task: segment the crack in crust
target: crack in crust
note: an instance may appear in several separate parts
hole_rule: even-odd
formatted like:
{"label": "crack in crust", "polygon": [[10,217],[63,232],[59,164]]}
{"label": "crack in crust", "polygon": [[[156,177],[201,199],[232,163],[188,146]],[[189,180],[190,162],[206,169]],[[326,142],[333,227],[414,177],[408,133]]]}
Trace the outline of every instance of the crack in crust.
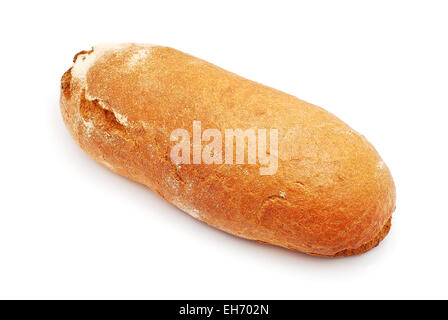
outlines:
{"label": "crack in crust", "polygon": [[91,100],[86,98],[85,90],[83,90],[81,96],[79,111],[82,118],[86,121],[93,121],[96,127],[102,128],[104,131],[117,134],[121,136],[127,136],[126,129],[124,125],[120,123],[113,111],[111,111],[103,107],[103,106],[99,99],[95,99]]}

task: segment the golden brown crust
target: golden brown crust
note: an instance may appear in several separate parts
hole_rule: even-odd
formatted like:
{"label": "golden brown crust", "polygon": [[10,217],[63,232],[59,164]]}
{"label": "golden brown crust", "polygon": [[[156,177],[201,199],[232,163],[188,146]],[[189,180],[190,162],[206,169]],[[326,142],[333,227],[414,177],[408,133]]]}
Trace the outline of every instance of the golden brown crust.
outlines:
{"label": "golden brown crust", "polygon": [[375,237],[375,238],[357,248],[353,249],[346,249],[339,252],[332,256],[325,256],[328,257],[339,257],[346,256],[359,255],[364,253],[374,248],[379,245],[380,242],[386,237],[390,230],[391,226],[391,222],[392,218],[389,218],[389,219],[378,234]]}
{"label": "golden brown crust", "polygon": [[[110,48],[96,47],[92,50],[78,54],[74,67],[62,77],[61,109],[65,123],[74,138],[85,152],[101,164],[117,173],[144,184],[184,211],[215,227],[238,236],[321,256],[343,256],[363,253],[377,245],[387,233],[395,201],[395,187],[388,168],[367,140],[327,111],[279,91],[247,80],[204,61],[170,48],[155,46],[129,44]],[[279,161],[277,174],[270,176],[260,176],[258,165],[174,165],[169,158],[171,132],[177,128],[191,129],[193,120],[201,120],[203,129],[274,128],[279,129]]]}

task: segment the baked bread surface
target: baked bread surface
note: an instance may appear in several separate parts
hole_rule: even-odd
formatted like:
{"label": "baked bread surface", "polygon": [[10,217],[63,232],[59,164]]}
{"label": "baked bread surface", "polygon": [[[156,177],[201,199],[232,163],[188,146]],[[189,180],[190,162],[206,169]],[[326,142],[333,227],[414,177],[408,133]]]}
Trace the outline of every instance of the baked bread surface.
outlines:
{"label": "baked bread surface", "polygon": [[[244,238],[280,246],[310,254],[330,257],[360,254],[376,246],[387,234],[395,204],[395,186],[389,170],[374,148],[365,138],[329,112],[285,93],[245,79],[212,64],[168,47],[135,44],[100,45],[76,55],[73,66],[62,77],[60,106],[66,126],[77,143],[89,156],[112,171],[148,186],[162,197],[190,215],[219,229]],[[260,164],[195,164],[174,164],[170,159],[170,151],[174,143],[170,141],[170,133],[179,127],[192,132],[192,121],[201,121],[202,129],[215,128],[222,132],[226,129],[278,129],[278,171],[273,175],[259,175]]]}

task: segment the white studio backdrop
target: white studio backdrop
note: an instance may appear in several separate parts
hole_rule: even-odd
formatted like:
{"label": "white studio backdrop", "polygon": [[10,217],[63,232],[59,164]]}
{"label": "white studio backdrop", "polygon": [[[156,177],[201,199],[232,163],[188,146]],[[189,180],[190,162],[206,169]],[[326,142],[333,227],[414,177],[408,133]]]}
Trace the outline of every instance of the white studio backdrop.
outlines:
{"label": "white studio backdrop", "polygon": [[[0,24],[2,35],[0,74],[2,93],[1,150],[0,261],[0,298],[60,298],[214,299],[447,298],[447,196],[448,40],[448,3],[443,1],[77,1],[17,1],[0,3]],[[70,66],[74,54],[102,42],[144,42],[170,46],[206,60],[245,77],[281,90],[327,109],[367,137],[377,149],[391,170],[397,186],[397,205],[390,234],[379,247],[362,256],[328,260],[240,239],[213,229],[183,213],[146,188],[106,170],[87,157],[73,141],[63,123],[58,107],[60,77]]]}

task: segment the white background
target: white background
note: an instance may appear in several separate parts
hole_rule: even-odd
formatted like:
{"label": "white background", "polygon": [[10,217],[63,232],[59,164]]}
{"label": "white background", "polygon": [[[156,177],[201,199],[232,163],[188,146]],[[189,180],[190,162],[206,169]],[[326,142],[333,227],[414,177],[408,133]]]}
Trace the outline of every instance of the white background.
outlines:
{"label": "white background", "polygon": [[[448,62],[448,9],[446,1],[274,1],[267,3],[260,1],[77,1],[2,2],[0,6],[1,48],[0,70],[1,94],[0,298],[210,298],[298,299],[325,298],[448,298],[447,216],[448,178],[447,170]],[[87,157],[73,141],[63,123],[58,106],[60,77],[70,67],[73,54],[102,42],[146,42],[170,46],[202,58],[241,75],[292,94],[329,110],[366,136],[376,147],[391,170],[397,186],[397,206],[390,234],[379,247],[362,256],[334,259],[318,258],[233,237],[195,220],[161,199],[150,190],[106,170]]]}

